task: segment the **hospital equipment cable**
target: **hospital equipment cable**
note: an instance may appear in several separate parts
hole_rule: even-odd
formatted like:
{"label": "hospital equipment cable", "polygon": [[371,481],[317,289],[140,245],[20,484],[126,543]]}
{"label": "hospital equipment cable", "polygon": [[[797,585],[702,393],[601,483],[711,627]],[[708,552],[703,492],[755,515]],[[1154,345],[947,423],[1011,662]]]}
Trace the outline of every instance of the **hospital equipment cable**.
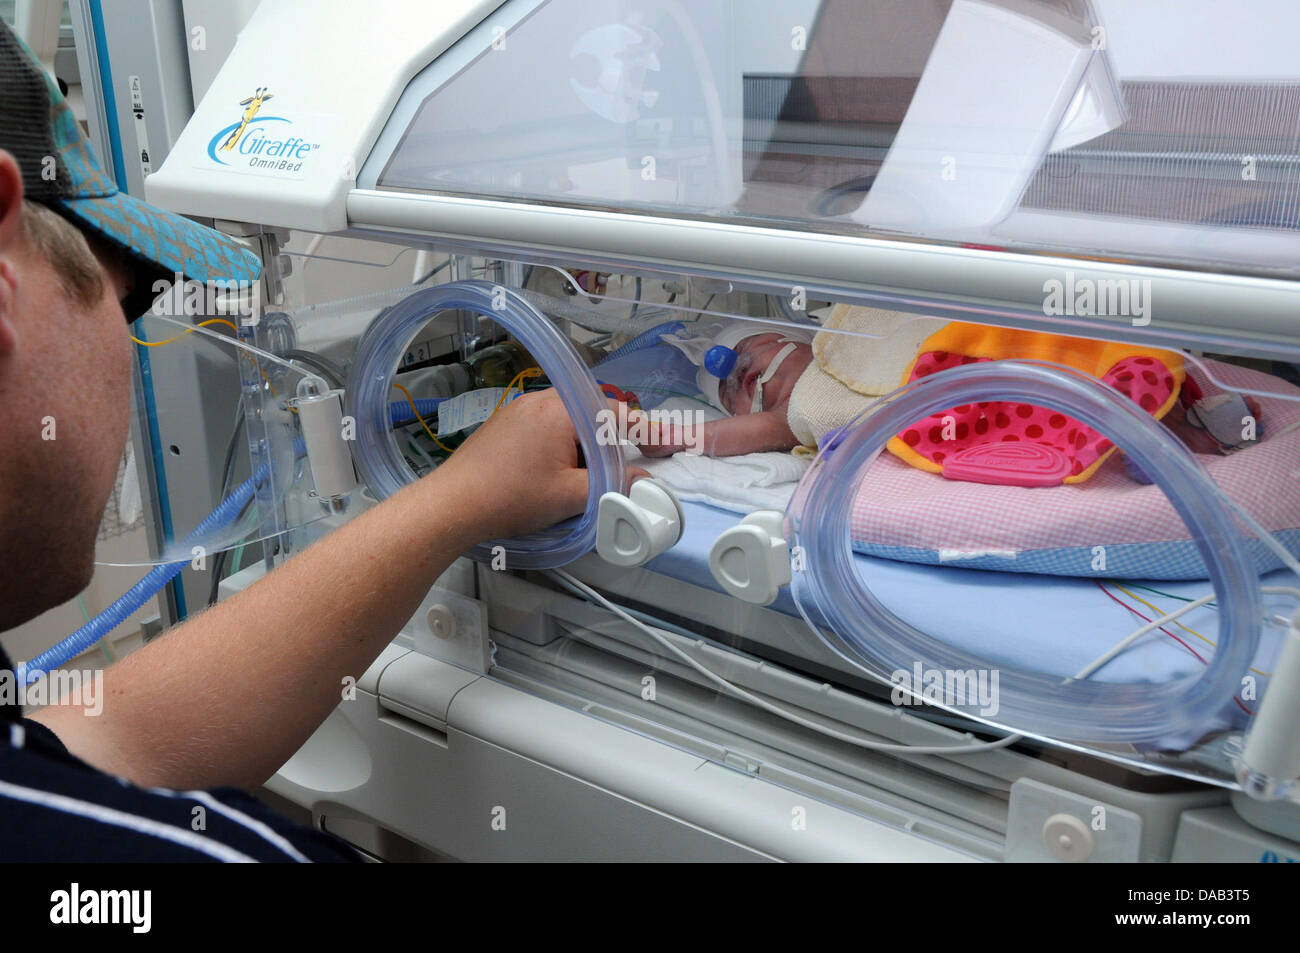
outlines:
{"label": "hospital equipment cable", "polygon": [[129,335],[130,339],[137,345],[145,347],[158,347],[170,344],[190,333],[194,333],[200,328],[204,328],[214,324],[224,324],[237,334],[238,326],[233,322],[224,318],[213,318],[198,323],[179,334],[161,341],[152,342],[143,340],[133,335]]}
{"label": "hospital equipment cable", "polygon": [[[1098,589],[1111,600],[1129,612],[1145,622],[1153,621],[1133,607],[1129,605],[1106,589],[1104,584],[1099,580],[1095,580]],[[1185,641],[1161,625],[1157,629],[1176,642],[1194,656],[1201,664],[1206,664],[1206,660]]]}
{"label": "hospital equipment cable", "polygon": [[428,435],[438,447],[450,454],[455,451],[441,442],[420,413],[414,398],[411,393],[406,387],[394,380],[391,384],[392,388],[399,390],[405,397],[410,406],[411,410]]}
{"label": "hospital equipment cable", "polygon": [[448,256],[445,260],[424,275],[412,284],[419,286],[424,284],[440,272],[453,263],[453,256]]}
{"label": "hospital equipment cable", "polygon": [[[1097,586],[1103,594],[1138,618],[1148,623],[1152,621],[1140,611],[1108,591],[1100,581],[1096,581]],[[1157,629],[1184,648],[1199,662],[1203,665],[1209,664],[1203,657],[1184,640],[1161,625]],[[1248,716],[1252,716],[1256,713],[1248,708],[1235,692],[1232,698],[1234,703]],[[1175,622],[1181,627],[1186,628]]]}
{"label": "hospital equipment cable", "polygon": [[733,684],[710,670],[653,628],[637,619],[622,608],[562,569],[551,569],[548,574],[569,584],[597,603],[648,635],[696,672],[728,693],[788,721],[831,738],[868,750],[890,753],[921,755],[967,754],[988,751],[1008,746],[1024,739],[1022,735],[1010,734],[995,741],[953,746],[917,746],[874,741],[838,730],[804,717],[781,706],[773,704],[758,696]]}
{"label": "hospital equipment cable", "polygon": [[[1163,610],[1114,580],[1110,580],[1111,584],[1129,597],[1140,603],[1158,614],[1163,614]],[[1217,643],[1213,640],[1180,622],[1175,621],[1175,625],[1199,639],[1212,648],[1218,649]],[[1263,677],[1268,677],[1273,673],[1266,673],[1252,667],[1248,670]],[[1216,603],[1208,603],[1206,608],[1217,608]],[[1191,601],[1189,597],[1178,601]],[[1133,586],[1135,589],[1148,587]],[[1179,598],[1162,594],[1170,598]]]}
{"label": "hospital equipment cable", "polygon": [[[1140,584],[1131,580],[1120,580],[1132,588],[1149,592],[1159,596],[1183,602],[1191,601],[1193,597],[1182,596],[1151,587],[1151,586]],[[1217,603],[1209,603],[1210,608],[1217,607]],[[1109,580],[1114,584],[1118,584],[1116,580]]]}
{"label": "hospital equipment cable", "polygon": [[[1189,600],[1185,605],[1151,622],[1132,633],[1102,656],[1089,665],[1083,672],[1073,677],[1073,681],[1090,675],[1143,636],[1169,622],[1175,621],[1182,616],[1198,608],[1211,604],[1216,597],[1211,594],[1197,599]],[[1282,586],[1261,586],[1258,591],[1262,594],[1289,595],[1300,600],[1300,589]],[[1289,620],[1277,615],[1275,620],[1289,625]]]}
{"label": "hospital equipment cable", "polygon": [[[840,732],[802,717],[793,712],[768,702],[732,684],[704,666],[626,608],[618,605],[564,570],[554,569],[546,572],[566,589],[582,594],[587,600],[604,607],[649,636],[704,677],[734,695],[780,717],[833,738],[870,750],[918,754],[958,754],[975,753],[1007,746],[1025,739],[1023,735],[1011,734],[993,742],[981,742],[969,745],[932,747],[900,745],[870,741]],[[1148,622],[1070,678],[1065,679],[1063,684],[1089,677],[1128,647],[1145,635],[1213,601],[1215,596],[1209,595],[1189,602],[1175,611]],[[1290,594],[1300,598],[1300,590],[1288,587],[1262,587],[1261,592]],[[699,637],[669,625],[663,625],[663,629],[700,642]]]}

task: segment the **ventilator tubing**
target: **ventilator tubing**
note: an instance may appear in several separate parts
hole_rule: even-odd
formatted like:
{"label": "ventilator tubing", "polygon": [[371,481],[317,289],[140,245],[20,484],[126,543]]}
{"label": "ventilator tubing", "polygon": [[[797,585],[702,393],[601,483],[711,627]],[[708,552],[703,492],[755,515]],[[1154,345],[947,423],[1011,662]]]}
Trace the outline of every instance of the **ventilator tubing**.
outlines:
{"label": "ventilator tubing", "polygon": [[[19,667],[25,681],[29,683],[50,670],[57,668],[91,647],[128,618],[182,571],[189,559],[157,566],[101,613],[62,641]],[[206,518],[199,524],[186,540],[186,545],[234,522],[255,491],[256,484],[264,479],[267,468],[264,467],[242,484]]]}

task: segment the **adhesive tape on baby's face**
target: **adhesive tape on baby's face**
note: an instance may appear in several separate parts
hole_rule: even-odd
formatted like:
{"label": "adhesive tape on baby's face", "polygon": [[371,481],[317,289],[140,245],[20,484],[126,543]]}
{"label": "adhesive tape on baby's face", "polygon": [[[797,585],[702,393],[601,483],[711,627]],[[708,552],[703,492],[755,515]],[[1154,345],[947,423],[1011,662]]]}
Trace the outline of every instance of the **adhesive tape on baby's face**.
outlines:
{"label": "adhesive tape on baby's face", "polygon": [[[749,338],[767,334],[780,334],[781,340],[792,344],[811,343],[813,332],[795,328],[785,329],[755,322],[733,321],[714,325],[706,330],[689,336],[679,334],[665,335],[660,340],[675,347],[688,357],[698,367],[697,385],[704,398],[713,406],[726,413],[731,413],[720,398],[719,384],[734,371],[737,353],[743,341]],[[791,351],[783,349],[764,372],[764,380],[768,380]],[[761,408],[761,387],[758,388],[754,406]]]}

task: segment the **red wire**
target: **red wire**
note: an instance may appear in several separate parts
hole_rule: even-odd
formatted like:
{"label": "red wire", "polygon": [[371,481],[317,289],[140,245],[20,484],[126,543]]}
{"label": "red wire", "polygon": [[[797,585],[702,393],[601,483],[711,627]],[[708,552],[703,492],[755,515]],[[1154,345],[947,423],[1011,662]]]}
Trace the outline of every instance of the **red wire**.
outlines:
{"label": "red wire", "polygon": [[[1152,621],[1139,611],[1110,592],[1100,580],[1095,580],[1096,585],[1109,598],[1148,624]],[[1208,665],[1207,661],[1196,652],[1188,643],[1161,626],[1159,630],[1187,649],[1194,657],[1204,665]],[[1233,700],[1241,710],[1249,715],[1255,714],[1234,694]]]}
{"label": "red wire", "polygon": [[[1095,581],[1097,586],[1108,597],[1148,624],[1152,621],[1135,608],[1129,605],[1106,589],[1102,581]],[[1203,664],[1209,664],[1189,644],[1162,626],[1159,630],[1184,647]]]}

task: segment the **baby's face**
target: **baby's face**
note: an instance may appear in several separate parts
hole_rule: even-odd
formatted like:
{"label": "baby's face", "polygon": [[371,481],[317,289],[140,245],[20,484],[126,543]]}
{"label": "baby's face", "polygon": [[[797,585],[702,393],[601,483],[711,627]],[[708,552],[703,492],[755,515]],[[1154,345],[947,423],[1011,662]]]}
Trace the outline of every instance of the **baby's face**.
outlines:
{"label": "baby's face", "polygon": [[[736,348],[737,361],[732,373],[719,384],[719,397],[722,404],[732,416],[752,413],[754,395],[759,379],[788,342],[782,342],[780,333],[771,332],[753,335],[742,340]],[[799,342],[782,363],[773,377],[763,385],[763,410],[783,410],[797,381],[812,360],[811,345]]]}

